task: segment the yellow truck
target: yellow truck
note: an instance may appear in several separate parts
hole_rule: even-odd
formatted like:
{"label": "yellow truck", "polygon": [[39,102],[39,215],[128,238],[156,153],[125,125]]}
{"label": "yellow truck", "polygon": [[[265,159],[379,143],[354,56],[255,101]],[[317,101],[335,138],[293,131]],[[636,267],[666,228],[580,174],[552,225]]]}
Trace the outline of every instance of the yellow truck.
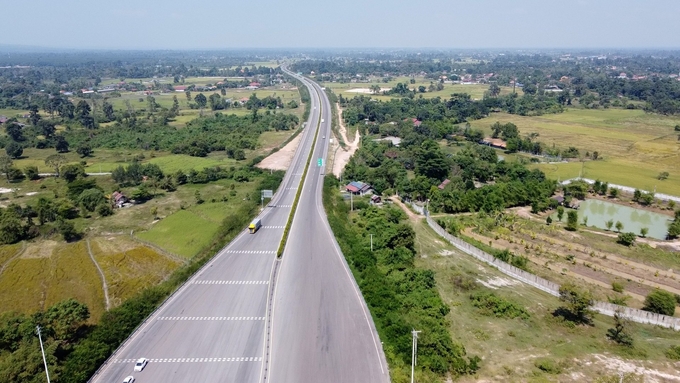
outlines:
{"label": "yellow truck", "polygon": [[256,218],[250,223],[249,228],[249,233],[252,234],[253,234],[262,226],[261,221],[259,218]]}

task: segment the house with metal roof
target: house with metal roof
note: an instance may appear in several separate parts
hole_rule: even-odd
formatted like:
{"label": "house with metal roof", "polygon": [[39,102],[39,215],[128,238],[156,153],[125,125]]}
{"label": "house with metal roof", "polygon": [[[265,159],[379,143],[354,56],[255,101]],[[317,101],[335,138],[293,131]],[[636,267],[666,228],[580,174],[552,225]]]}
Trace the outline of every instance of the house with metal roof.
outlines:
{"label": "house with metal roof", "polygon": [[355,181],[346,185],[345,189],[349,192],[356,195],[363,195],[370,191],[372,189],[371,185],[359,181]]}

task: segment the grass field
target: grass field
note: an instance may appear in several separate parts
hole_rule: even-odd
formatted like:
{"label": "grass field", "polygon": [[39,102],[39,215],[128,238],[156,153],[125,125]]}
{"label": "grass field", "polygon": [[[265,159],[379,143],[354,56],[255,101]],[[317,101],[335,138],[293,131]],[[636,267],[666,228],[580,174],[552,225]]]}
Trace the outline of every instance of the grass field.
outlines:
{"label": "grass field", "polygon": [[174,253],[185,257],[190,258],[207,245],[217,230],[217,225],[188,210],[181,210],[155,224],[149,231],[135,234],[140,238],[156,244],[162,244],[162,247]]}
{"label": "grass field", "polygon": [[13,117],[20,118],[25,114],[29,113],[28,110],[8,109],[4,109],[0,108],[0,115],[10,118],[15,118]]}
{"label": "grass field", "polygon": [[[224,218],[240,204],[242,200],[253,193],[257,184],[257,179],[246,183],[235,183],[229,180],[221,180],[207,185],[185,185],[178,189],[169,201],[159,201],[154,205],[147,206],[143,209],[148,212],[152,206],[158,206],[158,215],[165,218],[151,225],[147,225],[148,230],[136,232],[135,235],[158,246],[182,257],[189,258],[193,257],[210,242]],[[206,202],[202,204],[196,204],[194,195],[197,190]],[[191,201],[188,203],[179,203],[179,201]],[[181,205],[188,205],[182,210]],[[235,186],[232,191],[231,185]]]}
{"label": "grass field", "polygon": [[236,160],[230,159],[223,153],[222,154],[214,153],[206,157],[194,157],[187,155],[173,155],[161,156],[150,159],[146,162],[158,165],[165,173],[173,173],[179,170],[187,171],[191,169],[200,170],[204,168],[217,166],[226,167],[235,165],[238,163]]}
{"label": "grass field", "polygon": [[[680,333],[657,327],[634,324],[629,324],[635,343],[634,349],[618,346],[605,337],[607,329],[613,327],[613,318],[595,315],[594,326],[578,326],[573,329],[561,323],[551,315],[561,304],[558,299],[514,280],[502,274],[495,269],[474,261],[471,257],[459,253],[431,230],[423,221],[412,222],[416,232],[416,249],[419,255],[416,265],[435,271],[438,289],[444,300],[451,308],[448,318],[451,323],[450,330],[454,338],[464,344],[469,354],[482,357],[482,368],[476,375],[459,378],[460,382],[495,381],[546,382],[551,381],[569,382],[592,381],[598,378],[617,376],[621,365],[639,367],[645,372],[653,369],[671,374],[675,372],[662,352],[680,341]],[[529,319],[507,319],[483,315],[473,306],[469,297],[473,292],[491,292],[525,308],[531,314]],[[561,372],[552,374],[539,370],[535,364],[548,359],[560,368]]]}
{"label": "grass field", "polygon": [[103,270],[109,289],[109,296],[112,306],[116,306],[142,289],[156,284],[168,275],[180,265],[178,261],[164,256],[149,248],[140,245],[126,236],[112,236],[108,237],[97,237],[90,241],[93,255]]}
{"label": "grass field", "polygon": [[[415,77],[416,83],[410,84],[410,77],[397,77],[386,83],[382,82],[379,78],[367,83],[342,83],[324,82],[322,85],[331,89],[337,94],[341,94],[345,97],[352,97],[364,94],[379,100],[389,100],[394,96],[375,95],[362,93],[351,92],[352,89],[369,89],[371,85],[378,85],[384,88],[391,88],[397,85],[397,83],[406,83],[410,89],[422,86],[429,87],[431,80],[423,77]],[[481,99],[486,91],[488,91],[489,85],[483,84],[472,84],[468,85],[456,84],[444,84],[444,89],[440,91],[420,93],[416,94],[416,97],[433,98],[437,97],[448,98],[454,93],[464,93],[468,94],[474,99]],[[508,94],[512,92],[512,87],[501,87],[501,94]]]}
{"label": "grass field", "polygon": [[[571,146],[577,147],[582,153],[598,151],[601,160],[575,163],[541,164],[536,166],[545,172],[549,177],[563,179],[577,177],[583,165],[582,176],[643,189],[675,195],[680,195],[680,174],[677,170],[680,163],[680,142],[672,128],[680,122],[680,118],[646,113],[640,110],[605,109],[601,110],[591,110],[571,108],[563,113],[532,117],[496,113],[487,118],[471,122],[472,126],[483,129],[490,135],[490,125],[498,121],[502,123],[511,122],[517,125],[522,136],[534,132],[539,134],[537,140],[543,142],[546,146],[564,148]],[[657,180],[657,175],[665,170],[671,174],[667,180],[661,181]]]}

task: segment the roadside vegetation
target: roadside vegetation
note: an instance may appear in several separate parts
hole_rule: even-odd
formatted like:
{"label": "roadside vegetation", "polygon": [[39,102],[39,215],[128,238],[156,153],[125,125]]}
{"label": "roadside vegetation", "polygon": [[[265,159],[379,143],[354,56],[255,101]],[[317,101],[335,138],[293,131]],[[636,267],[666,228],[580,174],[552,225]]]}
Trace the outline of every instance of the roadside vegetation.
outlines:
{"label": "roadside vegetation", "polygon": [[[338,183],[336,179],[326,176],[324,188],[324,202],[330,224],[370,309],[381,338],[390,369],[392,381],[398,383],[408,381],[411,355],[411,329],[423,330],[418,342],[418,381],[434,382],[449,374],[457,375],[474,374],[480,367],[481,359],[474,355],[468,355],[463,344],[454,342],[447,330],[450,325],[446,317],[450,310],[449,306],[443,302],[436,288],[435,274],[428,270],[414,266],[416,234],[406,222],[404,213],[396,208],[380,209],[363,204],[356,204],[365,208],[351,213],[349,204],[336,194]],[[369,243],[371,233],[375,233],[373,240],[373,252]]]}

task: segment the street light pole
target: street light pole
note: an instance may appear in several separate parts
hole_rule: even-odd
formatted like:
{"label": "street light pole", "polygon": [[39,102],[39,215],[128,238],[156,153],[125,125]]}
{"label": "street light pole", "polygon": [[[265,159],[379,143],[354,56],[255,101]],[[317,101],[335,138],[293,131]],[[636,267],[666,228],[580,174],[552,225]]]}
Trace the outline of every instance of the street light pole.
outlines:
{"label": "street light pole", "polygon": [[414,367],[416,363],[417,353],[417,343],[418,333],[422,332],[420,331],[416,331],[414,328],[412,331],[413,344],[412,342],[412,356],[411,377],[411,383],[414,383]]}
{"label": "street light pole", "polygon": [[373,250],[373,234],[370,234],[370,241],[371,253]]}
{"label": "street light pole", "polygon": [[46,375],[47,379],[47,383],[50,383],[50,379],[48,371],[48,368],[44,351],[43,344],[41,338],[40,326],[36,326],[37,330],[37,333],[39,337],[40,346],[45,368]]}

